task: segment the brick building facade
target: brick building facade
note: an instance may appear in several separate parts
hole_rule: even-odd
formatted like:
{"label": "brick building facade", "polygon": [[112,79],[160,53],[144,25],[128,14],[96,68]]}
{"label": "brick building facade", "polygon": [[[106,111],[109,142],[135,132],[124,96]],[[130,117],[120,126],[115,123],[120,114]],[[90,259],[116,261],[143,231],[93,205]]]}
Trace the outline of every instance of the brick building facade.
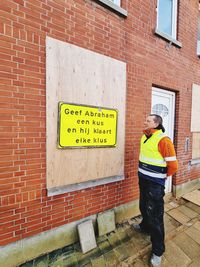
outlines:
{"label": "brick building facade", "polygon": [[[179,162],[179,170],[173,179],[173,194],[178,196],[194,187],[198,186],[200,178],[200,140],[197,129],[195,138],[191,126],[193,101],[192,97],[194,85],[197,85],[197,97],[200,83],[200,68],[197,50],[198,38],[199,1],[180,0],[177,4],[175,35],[166,34],[158,27],[157,16],[162,10],[157,7],[159,1],[134,1],[122,0],[121,4],[110,0],[99,1],[87,0],[43,0],[1,0],[0,7],[0,44],[1,58],[0,62],[1,74],[0,97],[1,142],[0,155],[0,210],[1,214],[0,243],[5,252],[0,257],[2,261],[9,257],[12,246],[20,247],[19,242],[35,237],[46,231],[50,231],[110,209],[121,207],[125,210],[132,210],[132,203],[138,200],[138,189],[137,170],[139,147],[139,141],[142,131],[144,118],[151,110],[152,87],[160,88],[174,92],[176,96],[175,115],[174,141]],[[47,196],[46,181],[46,48],[45,41],[47,36],[118,60],[126,63],[126,109],[124,175],[124,180],[66,193],[51,196]],[[27,260],[20,258],[19,263]],[[14,266],[10,263],[6,266]],[[194,148],[196,152],[194,157]]]}

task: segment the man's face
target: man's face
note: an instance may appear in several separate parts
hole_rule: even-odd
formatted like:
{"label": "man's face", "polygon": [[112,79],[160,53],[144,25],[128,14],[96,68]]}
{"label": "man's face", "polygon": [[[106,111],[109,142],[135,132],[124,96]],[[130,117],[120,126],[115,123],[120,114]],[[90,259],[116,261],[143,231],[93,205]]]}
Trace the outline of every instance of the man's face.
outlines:
{"label": "man's face", "polygon": [[145,121],[144,124],[144,130],[148,130],[156,128],[158,125],[158,123],[155,123],[154,120],[154,116],[148,116]]}

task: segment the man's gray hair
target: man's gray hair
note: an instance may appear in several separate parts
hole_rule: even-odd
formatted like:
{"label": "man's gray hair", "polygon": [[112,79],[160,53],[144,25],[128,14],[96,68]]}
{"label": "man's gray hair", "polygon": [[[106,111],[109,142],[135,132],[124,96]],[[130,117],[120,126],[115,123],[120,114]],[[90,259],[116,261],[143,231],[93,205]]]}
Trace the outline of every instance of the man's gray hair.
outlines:
{"label": "man's gray hair", "polygon": [[165,129],[163,125],[163,120],[161,116],[156,114],[151,114],[148,116],[153,116],[154,118],[153,117],[154,122],[158,124],[158,126],[154,129],[158,129],[162,130],[163,134],[165,131]]}
{"label": "man's gray hair", "polygon": [[164,124],[163,123],[163,120],[161,116],[156,114],[150,114],[150,116],[154,116],[154,122],[159,124],[160,125]]}

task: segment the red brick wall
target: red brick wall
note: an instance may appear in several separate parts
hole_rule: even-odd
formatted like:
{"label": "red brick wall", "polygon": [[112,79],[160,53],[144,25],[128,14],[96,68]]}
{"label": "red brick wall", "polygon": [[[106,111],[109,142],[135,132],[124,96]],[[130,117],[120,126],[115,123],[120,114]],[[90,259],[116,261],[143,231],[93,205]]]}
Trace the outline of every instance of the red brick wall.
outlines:
{"label": "red brick wall", "polygon": [[[1,73],[0,98],[0,187],[0,245],[4,245],[18,240],[111,208],[138,198],[137,169],[139,142],[145,116],[150,112],[152,85],[172,90],[177,92],[175,137],[180,169],[173,183],[178,184],[200,176],[200,167],[188,168],[188,162],[191,158],[191,145],[189,152],[184,152],[184,143],[186,137],[192,138],[190,130],[191,90],[193,82],[200,84],[199,59],[196,55],[198,1],[180,0],[179,17],[178,39],[184,46],[180,49],[173,45],[168,47],[168,42],[154,34],[156,18],[156,0],[149,1],[135,0],[122,0],[122,5],[128,12],[128,17],[124,18],[91,0],[41,0],[0,0],[0,69]],[[46,35],[127,62],[126,144],[125,153],[125,181],[65,194],[53,197],[47,197],[46,187],[45,128],[45,39]]]}

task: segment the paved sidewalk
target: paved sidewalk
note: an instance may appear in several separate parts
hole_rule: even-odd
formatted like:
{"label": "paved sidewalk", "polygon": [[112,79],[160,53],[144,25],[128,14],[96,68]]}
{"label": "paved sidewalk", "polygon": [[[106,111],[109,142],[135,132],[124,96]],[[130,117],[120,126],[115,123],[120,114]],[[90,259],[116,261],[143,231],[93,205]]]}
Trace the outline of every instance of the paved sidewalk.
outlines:
{"label": "paved sidewalk", "polygon": [[[132,224],[140,221],[141,217],[136,217],[117,226],[117,229],[113,232],[97,239],[97,248],[85,254],[81,254],[81,249],[79,243],[55,251],[47,255],[42,256],[30,262],[20,265],[20,267],[104,267],[124,267],[128,266],[141,267],[145,267],[149,266],[149,260],[151,249],[150,237],[138,233],[133,229]],[[166,241],[166,251],[163,257],[162,263],[162,267],[200,267],[200,207],[192,203],[182,199],[178,201],[174,200],[165,204],[165,219]]]}

